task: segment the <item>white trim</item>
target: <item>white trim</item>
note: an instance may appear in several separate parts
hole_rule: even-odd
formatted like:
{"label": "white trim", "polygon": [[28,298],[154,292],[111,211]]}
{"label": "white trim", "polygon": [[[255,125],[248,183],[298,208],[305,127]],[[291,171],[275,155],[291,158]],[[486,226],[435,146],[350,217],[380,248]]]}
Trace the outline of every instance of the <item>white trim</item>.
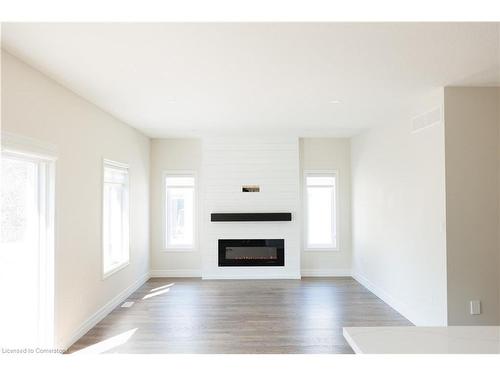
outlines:
{"label": "white trim", "polygon": [[352,338],[349,333],[346,329],[346,327],[343,327],[343,335],[347,342],[353,350],[355,354],[363,354],[363,353]]}
{"label": "white trim", "polygon": [[[339,219],[340,215],[339,182],[339,173],[337,169],[326,170],[314,169],[303,170],[302,183],[302,208],[303,218],[302,222],[303,240],[303,251],[308,252],[322,251],[331,252],[337,252],[341,250],[340,237],[340,226]],[[334,184],[333,219],[335,238],[335,246],[327,245],[322,246],[317,244],[309,245],[307,236],[308,232],[307,227],[308,227],[307,216],[308,209],[307,188],[307,177],[311,175],[322,176],[334,176]]]}
{"label": "white trim", "polygon": [[38,163],[39,167],[39,176],[40,212],[44,212],[44,215],[40,217],[41,221],[40,233],[46,237],[41,237],[40,260],[40,266],[43,270],[41,273],[40,284],[41,290],[44,294],[41,298],[41,308],[40,306],[42,328],[39,331],[46,346],[53,347],[55,340],[55,211],[56,197],[55,192],[56,170],[55,159],[40,159]]}
{"label": "white trim", "polygon": [[106,272],[103,272],[102,279],[104,280],[106,279],[115,273],[127,267],[130,263],[130,261],[128,260],[126,261],[125,261],[116,265],[114,265],[112,269]]}
{"label": "white trim", "polygon": [[125,163],[120,162],[113,160],[105,158],[103,158],[103,164],[110,167],[116,167],[116,168],[129,170],[129,165]]}
{"label": "white trim", "polygon": [[38,159],[55,161],[58,155],[57,148],[55,145],[33,138],[25,136],[4,131],[1,131],[1,139],[2,151],[14,154],[20,154]]}
{"label": "white trim", "polygon": [[117,307],[133,293],[143,285],[150,277],[148,272],[141,277],[131,285],[119,293],[84,321],[67,340],[63,340],[60,344],[59,348],[66,350],[70,347]]}
{"label": "white trim", "polygon": [[172,270],[162,269],[159,269],[155,270],[151,270],[150,272],[150,276],[153,277],[167,277],[172,278],[195,277],[200,278],[202,273],[200,269],[176,269]]}
{"label": "white trim", "polygon": [[[384,290],[378,287],[362,275],[353,270],[352,275],[353,278],[362,285],[398,312],[415,325],[419,325],[416,320],[412,318],[412,309],[405,304],[400,302],[395,298]],[[421,325],[426,325],[423,321]]]}
{"label": "white trim", "polygon": [[[180,253],[185,252],[194,252],[198,251],[199,235],[198,236],[199,228],[199,212],[198,208],[199,192],[199,186],[198,175],[195,170],[163,170],[162,175],[162,180],[161,184],[162,188],[161,192],[162,196],[162,226],[161,230],[162,236],[162,246],[159,252],[176,252]],[[167,245],[166,220],[166,176],[181,176],[179,177],[188,176],[194,178],[194,201],[193,216],[194,214],[193,223],[193,245],[169,247]]]}
{"label": "white trim", "polygon": [[293,274],[289,275],[285,274],[269,274],[253,275],[231,274],[226,274],[222,275],[218,274],[205,274],[202,276],[202,280],[227,280],[225,279],[241,280],[274,279],[281,279],[285,280],[292,279],[301,279],[301,276],[298,274]]}
{"label": "white trim", "polygon": [[188,247],[183,247],[185,248],[179,247],[175,247],[177,248],[166,248],[168,249],[161,248],[159,251],[163,253],[181,253],[198,252],[199,250],[198,248]]}
{"label": "white trim", "polygon": [[302,269],[301,272],[302,277],[350,277],[352,273],[351,274],[351,269]]}
{"label": "white trim", "polygon": [[309,248],[305,247],[304,250],[306,252],[337,252],[341,251],[339,247],[334,248],[332,247],[311,247]]}

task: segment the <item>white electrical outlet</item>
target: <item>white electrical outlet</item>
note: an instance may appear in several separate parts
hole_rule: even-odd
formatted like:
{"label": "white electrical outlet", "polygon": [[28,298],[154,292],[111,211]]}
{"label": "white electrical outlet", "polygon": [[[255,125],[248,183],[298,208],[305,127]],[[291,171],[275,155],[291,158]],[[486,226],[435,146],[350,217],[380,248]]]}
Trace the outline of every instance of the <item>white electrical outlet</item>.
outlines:
{"label": "white electrical outlet", "polygon": [[473,315],[477,315],[481,314],[481,302],[478,300],[474,300],[470,301],[470,314]]}

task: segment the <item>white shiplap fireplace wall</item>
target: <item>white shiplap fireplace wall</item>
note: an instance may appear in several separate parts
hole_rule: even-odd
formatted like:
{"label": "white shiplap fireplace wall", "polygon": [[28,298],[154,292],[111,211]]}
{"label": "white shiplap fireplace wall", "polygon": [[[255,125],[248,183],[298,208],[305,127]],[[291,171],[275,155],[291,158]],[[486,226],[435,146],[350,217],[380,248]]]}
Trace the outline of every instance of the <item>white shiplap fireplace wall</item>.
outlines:
{"label": "white shiplap fireplace wall", "polygon": [[[202,147],[202,168],[200,202],[201,219],[200,224],[200,248],[202,252],[202,276],[206,279],[300,278],[300,225],[298,212],[300,208],[299,183],[299,144],[297,138],[267,138],[204,139]],[[225,238],[283,238],[285,242],[285,267],[218,267],[218,239]],[[210,215],[214,212],[292,212],[292,222],[210,222]],[[242,184],[260,185],[260,193],[242,193]]]}

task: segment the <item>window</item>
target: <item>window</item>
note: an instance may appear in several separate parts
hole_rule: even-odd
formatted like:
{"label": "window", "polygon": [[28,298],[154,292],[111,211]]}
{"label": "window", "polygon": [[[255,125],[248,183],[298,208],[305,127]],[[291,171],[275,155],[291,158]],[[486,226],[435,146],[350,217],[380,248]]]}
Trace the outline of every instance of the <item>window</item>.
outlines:
{"label": "window", "polygon": [[129,262],[129,179],[128,166],[123,164],[105,160],[104,165],[103,188],[103,275],[106,277],[126,266]]}
{"label": "window", "polygon": [[305,192],[306,214],[306,249],[315,249],[332,250],[337,249],[337,234],[336,211],[336,172],[307,172],[305,175]]}
{"label": "window", "polygon": [[[13,305],[6,304],[2,310],[0,322],[0,332],[2,332],[2,345],[17,347],[36,346],[53,347],[53,316],[54,295],[53,291],[54,269],[54,188],[55,158],[23,150],[25,145],[21,143],[19,149],[2,144],[1,163],[1,174],[2,188],[0,196],[1,247],[0,262],[0,285],[9,286],[2,289],[2,298],[17,302]],[[12,287],[12,280],[16,280],[15,288]]]}
{"label": "window", "polygon": [[195,177],[193,173],[186,173],[182,174],[176,173],[166,173],[164,178],[165,188],[165,249],[189,249],[194,248],[195,243]]}

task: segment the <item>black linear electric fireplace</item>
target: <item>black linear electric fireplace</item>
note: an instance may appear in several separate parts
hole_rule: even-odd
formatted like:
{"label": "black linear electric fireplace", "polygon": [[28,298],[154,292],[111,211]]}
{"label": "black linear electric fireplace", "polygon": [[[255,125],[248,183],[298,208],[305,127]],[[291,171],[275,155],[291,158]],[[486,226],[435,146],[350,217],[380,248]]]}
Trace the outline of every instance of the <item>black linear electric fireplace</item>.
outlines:
{"label": "black linear electric fireplace", "polygon": [[284,266],[284,239],[219,239],[218,243],[219,251],[219,266]]}

